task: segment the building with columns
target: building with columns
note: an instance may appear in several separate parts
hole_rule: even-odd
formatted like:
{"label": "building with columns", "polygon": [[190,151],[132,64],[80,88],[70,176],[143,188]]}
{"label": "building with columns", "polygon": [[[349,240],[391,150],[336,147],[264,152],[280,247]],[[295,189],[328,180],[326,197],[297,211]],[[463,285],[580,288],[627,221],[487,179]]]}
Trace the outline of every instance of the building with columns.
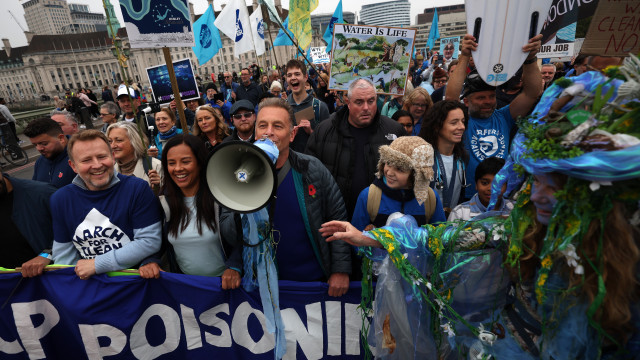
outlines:
{"label": "building with columns", "polygon": [[[63,95],[65,89],[91,88],[95,92],[105,85],[112,87],[123,80],[118,62],[111,50],[113,42],[107,31],[80,34],[50,35],[40,35],[25,31],[28,45],[13,49],[8,39],[2,39],[4,47],[0,52],[0,97],[16,101],[36,99],[43,95]],[[213,59],[204,64],[199,64],[195,55],[190,47],[171,47],[171,56],[174,62],[187,58],[191,59],[196,74],[205,82],[210,81],[214,73],[216,80],[219,73],[226,70],[239,73],[241,69],[255,63],[261,66],[265,71],[275,65],[282,66],[290,59],[295,58],[296,51],[294,46],[277,46],[271,52],[271,40],[276,38],[278,31],[276,23],[266,20],[265,37],[267,52],[258,58],[254,52],[247,52],[236,59],[233,55],[234,41],[221,33],[223,47]],[[162,48],[152,49],[130,49],[130,55],[126,62],[129,75],[146,90],[149,86],[145,68],[165,64]],[[311,46],[324,46],[322,35],[315,30]],[[116,31],[124,46],[128,47],[126,28],[122,27]],[[276,7],[281,19],[287,18],[288,12],[280,6],[280,1],[276,0]],[[265,19],[269,19],[264,8],[263,10]],[[194,21],[193,7],[189,6]],[[254,1],[253,10],[258,6]]]}

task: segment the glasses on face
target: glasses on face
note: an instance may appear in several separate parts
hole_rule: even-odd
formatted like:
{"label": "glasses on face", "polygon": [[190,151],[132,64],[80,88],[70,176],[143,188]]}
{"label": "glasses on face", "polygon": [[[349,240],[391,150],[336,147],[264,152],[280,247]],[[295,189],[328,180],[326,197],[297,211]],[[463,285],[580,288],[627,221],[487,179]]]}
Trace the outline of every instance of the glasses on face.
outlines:
{"label": "glasses on face", "polygon": [[231,78],[231,76],[229,75],[225,75],[224,78]]}
{"label": "glasses on face", "polygon": [[243,117],[246,119],[252,118],[250,117],[253,116],[254,112],[244,112],[246,113],[237,114],[233,114],[232,117],[237,120],[239,120],[243,118]]}
{"label": "glasses on face", "polygon": [[425,103],[413,103],[412,106],[423,108],[426,108],[427,106],[427,104]]}
{"label": "glasses on face", "polygon": [[448,47],[443,50],[447,51],[453,51],[453,47]]}
{"label": "glasses on face", "polygon": [[98,115],[102,116],[106,116],[111,115],[113,114],[105,113],[101,113]]}
{"label": "glasses on face", "polygon": [[447,82],[447,79],[445,78],[441,78],[443,79],[437,79],[432,82],[435,83],[439,83],[443,84]]}

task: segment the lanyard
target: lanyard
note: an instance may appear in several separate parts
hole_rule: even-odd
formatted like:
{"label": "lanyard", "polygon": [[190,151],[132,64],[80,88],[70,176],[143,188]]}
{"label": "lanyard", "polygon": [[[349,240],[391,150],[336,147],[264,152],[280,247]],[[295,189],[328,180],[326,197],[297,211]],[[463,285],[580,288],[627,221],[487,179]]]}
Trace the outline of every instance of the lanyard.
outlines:
{"label": "lanyard", "polygon": [[454,161],[451,179],[447,185],[447,179],[446,172],[442,158],[439,151],[435,150],[436,159],[435,157],[437,167],[436,188],[443,190],[443,198],[442,200],[444,208],[449,208],[452,199],[456,176],[457,166],[459,160],[454,157]]}

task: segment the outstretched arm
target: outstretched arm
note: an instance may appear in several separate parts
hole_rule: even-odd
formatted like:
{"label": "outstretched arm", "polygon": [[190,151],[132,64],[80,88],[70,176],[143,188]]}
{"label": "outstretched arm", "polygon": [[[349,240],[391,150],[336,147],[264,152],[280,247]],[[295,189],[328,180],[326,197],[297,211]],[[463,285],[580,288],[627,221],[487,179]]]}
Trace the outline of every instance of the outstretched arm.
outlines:
{"label": "outstretched arm", "polygon": [[348,222],[344,221],[335,221],[335,220],[323,224],[319,230],[322,236],[325,237],[327,242],[342,240],[354,246],[368,246],[382,248],[383,246],[379,242],[364,235],[361,232]]}

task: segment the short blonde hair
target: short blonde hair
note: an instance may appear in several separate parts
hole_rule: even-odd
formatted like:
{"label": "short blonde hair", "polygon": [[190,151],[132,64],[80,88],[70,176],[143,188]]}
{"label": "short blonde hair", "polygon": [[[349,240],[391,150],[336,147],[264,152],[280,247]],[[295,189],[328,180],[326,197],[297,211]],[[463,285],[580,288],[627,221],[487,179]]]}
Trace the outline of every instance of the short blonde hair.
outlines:
{"label": "short blonde hair", "polygon": [[69,140],[67,146],[69,160],[73,162],[73,156],[72,151],[74,146],[76,142],[80,142],[91,141],[97,139],[103,140],[108,147],[111,154],[111,148],[107,136],[98,130],[92,129],[87,129],[73,135]]}
{"label": "short blonde hair", "polygon": [[124,129],[126,134],[129,139],[134,150],[135,158],[138,159],[142,158],[146,155],[147,151],[146,151],[148,142],[145,135],[142,139],[139,135],[137,125],[131,122],[122,121],[111,124],[107,129],[106,133],[107,139],[112,129]]}

